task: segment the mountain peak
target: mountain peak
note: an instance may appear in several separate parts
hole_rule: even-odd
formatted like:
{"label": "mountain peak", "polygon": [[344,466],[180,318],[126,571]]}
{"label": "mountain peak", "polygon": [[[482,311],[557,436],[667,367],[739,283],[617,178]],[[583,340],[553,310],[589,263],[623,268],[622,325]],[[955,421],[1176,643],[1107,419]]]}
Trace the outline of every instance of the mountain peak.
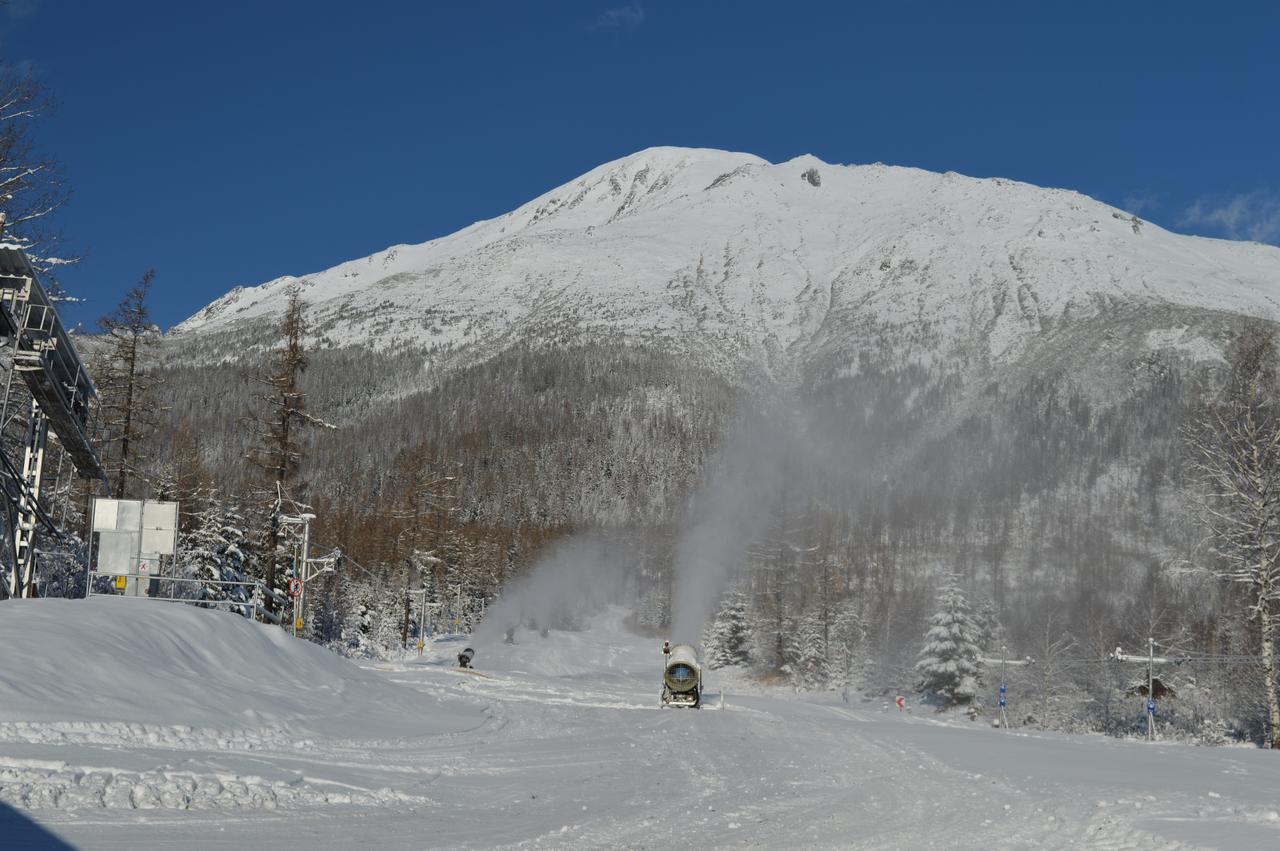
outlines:
{"label": "mountain peak", "polygon": [[302,286],[316,332],[332,344],[429,348],[445,360],[458,352],[481,358],[521,339],[634,339],[677,348],[731,372],[749,366],[777,376],[798,368],[853,369],[870,352],[897,363],[955,358],[974,365],[1015,362],[1076,323],[1101,322],[1132,307],[1139,348],[1175,340],[1177,350],[1210,358],[1220,347],[1194,317],[1234,313],[1275,318],[1280,311],[1280,249],[1176,235],[1078,193],[1001,179],[981,179],[885,165],[833,166],[808,153],[776,165],[752,154],[656,146],[604,164],[509,212],[432,242],[390,248],[321,272],[232,292],[175,329],[183,334],[231,331],[280,314],[288,283]]}

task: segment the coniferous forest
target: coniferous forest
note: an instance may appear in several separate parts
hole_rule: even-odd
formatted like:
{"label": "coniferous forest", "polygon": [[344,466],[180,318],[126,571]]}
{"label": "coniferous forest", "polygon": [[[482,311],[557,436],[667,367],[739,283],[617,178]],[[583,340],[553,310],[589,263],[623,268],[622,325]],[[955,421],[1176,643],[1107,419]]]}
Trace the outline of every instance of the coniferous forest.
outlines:
{"label": "coniferous forest", "polygon": [[[106,321],[103,336],[86,343],[104,380],[105,411],[136,407],[124,460],[124,420],[104,418],[111,464],[132,472],[123,485],[128,495],[179,499],[184,510],[178,573],[215,580],[265,578],[282,587],[294,545],[271,532],[275,511],[314,511],[313,550],[341,549],[345,562],[309,596],[305,631],[313,640],[351,653],[387,656],[415,643],[419,631],[470,630],[508,585],[561,542],[589,534],[606,542],[599,571],[621,577],[619,600],[635,609],[637,627],[669,632],[682,534],[716,494],[710,484],[728,463],[751,498],[750,537],[722,548],[718,600],[700,636],[714,663],[807,690],[852,687],[872,695],[918,691],[931,701],[992,713],[1002,658],[1036,661],[1003,669],[1015,722],[1058,729],[1140,733],[1146,669],[1113,660],[1113,651],[1146,649],[1148,636],[1180,662],[1162,675],[1175,698],[1162,702],[1161,721],[1180,735],[1206,740],[1265,740],[1268,732],[1260,626],[1247,584],[1221,579],[1224,552],[1211,534],[1194,436],[1224,403],[1240,359],[1214,367],[1159,356],[1133,364],[1125,393],[1102,394],[1063,371],[978,382],[970,374],[910,366],[807,376],[787,388],[728,378],[652,347],[571,341],[516,344],[489,360],[431,371],[432,353],[330,347],[307,333],[305,301],[293,300],[295,314],[263,328],[241,358],[195,358],[179,337],[141,331],[123,351],[119,321]],[[930,679],[939,617],[953,617],[963,609],[955,651],[977,667],[962,687]],[[136,349],[132,403],[121,401],[123,356]],[[1225,336],[1236,353],[1265,328],[1240,326]],[[727,452],[736,435],[758,432],[746,451]],[[77,583],[49,575],[49,588],[74,593]]]}

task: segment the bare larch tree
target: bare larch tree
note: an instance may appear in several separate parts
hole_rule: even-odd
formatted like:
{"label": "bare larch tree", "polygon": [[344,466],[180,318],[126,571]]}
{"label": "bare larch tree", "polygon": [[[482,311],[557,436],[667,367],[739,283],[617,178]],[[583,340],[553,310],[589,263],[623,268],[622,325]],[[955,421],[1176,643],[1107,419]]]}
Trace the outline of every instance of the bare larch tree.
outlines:
{"label": "bare larch tree", "polygon": [[265,389],[255,397],[261,404],[261,410],[245,419],[256,444],[250,449],[249,460],[265,473],[269,483],[270,521],[267,542],[267,561],[264,578],[269,589],[275,588],[281,538],[278,519],[281,511],[281,498],[288,493],[304,455],[302,432],[310,427],[336,428],[306,411],[306,393],[301,389],[300,379],[309,364],[304,341],[307,329],[304,313],[305,305],[296,286],[291,292],[279,330],[280,345],[273,354],[266,374],[253,379]]}
{"label": "bare larch tree", "polygon": [[147,302],[156,271],[152,269],[145,273],[139,283],[129,290],[114,311],[99,319],[99,325],[106,336],[106,344],[96,373],[101,401],[100,412],[108,446],[113,448],[108,462],[115,498],[126,498],[130,480],[138,478],[137,447],[155,423],[153,380],[149,374],[151,348],[158,339],[158,331],[152,323]]}
{"label": "bare larch tree", "polygon": [[[393,538],[390,558],[395,563],[403,542],[405,546],[405,601],[401,633],[403,646],[408,647],[411,614],[410,605],[410,584],[415,578],[420,586],[429,571],[437,588],[441,584],[443,560],[437,553],[452,524],[450,516],[455,509],[454,476],[442,471],[442,465],[434,459],[427,445],[423,444],[399,453],[390,485],[398,491],[394,497],[399,504],[389,514],[395,524],[404,526]],[[420,549],[419,543],[425,543],[428,549]]]}
{"label": "bare larch tree", "polygon": [[1186,439],[1192,454],[1192,466],[1205,492],[1201,509],[1210,533],[1209,541],[1214,562],[1207,568],[1222,580],[1243,584],[1247,588],[1248,616],[1258,619],[1268,724],[1266,746],[1280,749],[1280,696],[1277,691],[1275,647],[1277,604],[1280,599],[1280,393],[1277,384],[1277,353],[1275,329],[1258,324],[1246,328],[1228,355],[1227,383],[1219,399],[1206,405],[1201,415],[1187,428]]}

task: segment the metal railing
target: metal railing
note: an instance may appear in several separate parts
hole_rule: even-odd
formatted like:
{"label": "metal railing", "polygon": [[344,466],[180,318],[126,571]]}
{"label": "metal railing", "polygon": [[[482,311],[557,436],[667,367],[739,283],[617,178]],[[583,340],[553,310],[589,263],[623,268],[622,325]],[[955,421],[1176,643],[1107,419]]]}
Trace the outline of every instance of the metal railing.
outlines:
{"label": "metal railing", "polygon": [[[266,607],[266,598],[271,596],[279,609],[288,606],[289,600],[284,594],[268,592],[261,582],[255,580],[243,581],[184,578],[158,575],[101,573],[95,570],[89,570],[86,597],[99,596],[117,597],[132,596],[137,599],[184,603],[207,608],[224,608],[255,620],[264,620],[279,624],[283,618],[277,613]],[[145,594],[126,595],[127,583],[141,581],[146,583]]]}

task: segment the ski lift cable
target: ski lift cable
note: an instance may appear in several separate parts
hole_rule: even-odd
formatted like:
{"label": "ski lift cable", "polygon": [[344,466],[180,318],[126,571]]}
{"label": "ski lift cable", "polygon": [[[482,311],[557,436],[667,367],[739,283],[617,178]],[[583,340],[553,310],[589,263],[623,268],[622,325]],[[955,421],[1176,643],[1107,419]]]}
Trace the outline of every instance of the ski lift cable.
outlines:
{"label": "ski lift cable", "polygon": [[[378,575],[367,569],[352,557],[338,547],[329,547],[332,553],[340,553],[344,564],[350,564],[372,579],[377,579]],[[281,501],[286,500],[296,508],[306,508],[310,510],[311,506],[298,502],[288,495],[287,491],[282,489],[280,496]],[[322,547],[324,546],[317,537],[316,542]]]}
{"label": "ski lift cable", "polygon": [[[339,547],[327,547],[330,551],[330,555],[339,554],[344,565],[348,564],[354,567],[372,579],[378,579],[377,575],[366,568]],[[310,510],[310,505],[296,501],[282,487],[277,500],[278,507],[282,502],[287,501],[297,510],[305,509]],[[322,548],[326,548],[318,537],[314,541]]]}
{"label": "ski lift cable", "polygon": [[[1208,655],[1202,656],[1192,655],[1180,657],[1156,657],[1154,661],[1158,664],[1200,664],[1226,662],[1261,662],[1263,658],[1259,655],[1237,654],[1239,655]],[[1118,660],[1112,657],[1098,658],[1055,659],[1045,664],[1052,666],[1069,667],[1077,667],[1100,664],[1106,664],[1119,661],[1131,661],[1144,663],[1148,661],[1147,657],[1133,654],[1133,660]]]}
{"label": "ski lift cable", "polygon": [[340,554],[344,565],[348,564],[355,567],[362,572],[371,578],[378,579],[377,575],[367,569],[349,555],[337,547],[329,547],[331,554],[336,553]]}

